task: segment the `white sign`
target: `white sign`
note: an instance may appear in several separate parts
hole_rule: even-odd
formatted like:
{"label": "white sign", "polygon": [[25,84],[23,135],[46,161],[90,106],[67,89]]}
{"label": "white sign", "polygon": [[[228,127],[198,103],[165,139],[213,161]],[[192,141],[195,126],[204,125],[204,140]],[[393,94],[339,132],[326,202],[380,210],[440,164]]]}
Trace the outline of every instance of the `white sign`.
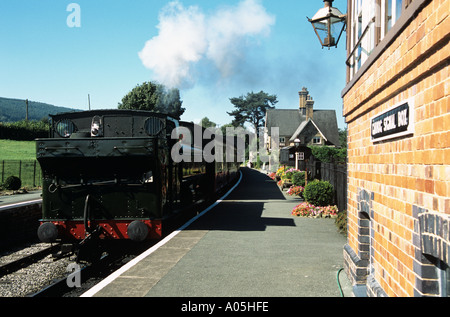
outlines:
{"label": "white sign", "polygon": [[393,107],[371,118],[371,138],[372,142],[376,142],[412,134],[414,133],[414,107],[413,98],[400,102]]}

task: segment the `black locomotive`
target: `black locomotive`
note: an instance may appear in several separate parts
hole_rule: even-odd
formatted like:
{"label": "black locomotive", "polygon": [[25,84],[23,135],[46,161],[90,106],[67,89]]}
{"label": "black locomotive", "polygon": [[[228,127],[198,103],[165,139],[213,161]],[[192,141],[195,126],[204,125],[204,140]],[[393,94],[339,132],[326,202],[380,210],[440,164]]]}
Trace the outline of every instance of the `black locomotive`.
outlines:
{"label": "black locomotive", "polygon": [[[68,245],[81,245],[92,238],[100,241],[111,240],[128,240],[139,241],[162,238],[164,222],[196,202],[208,199],[237,176],[239,165],[236,155],[235,142],[229,142],[219,135],[214,137],[215,151],[220,147],[223,154],[233,152],[233,160],[207,160],[203,154],[208,141],[203,140],[204,129],[191,123],[181,122],[167,115],[145,111],[129,110],[98,110],[96,111],[74,112],[49,116],[51,124],[49,138],[36,140],[36,152],[43,174],[42,206],[43,214],[37,237],[44,242],[58,241]],[[200,131],[200,144],[194,135]]]}

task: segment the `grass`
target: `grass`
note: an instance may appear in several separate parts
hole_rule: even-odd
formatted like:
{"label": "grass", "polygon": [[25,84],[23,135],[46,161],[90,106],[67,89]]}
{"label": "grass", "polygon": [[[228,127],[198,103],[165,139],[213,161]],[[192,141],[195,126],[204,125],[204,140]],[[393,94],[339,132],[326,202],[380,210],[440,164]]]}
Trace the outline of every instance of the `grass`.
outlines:
{"label": "grass", "polygon": [[0,161],[7,160],[35,160],[36,158],[36,141],[19,141],[5,140],[1,139],[0,142]]}
{"label": "grass", "polygon": [[[6,179],[8,177],[13,175],[21,178],[22,184],[22,188],[33,188],[40,185],[41,182],[40,177],[40,169],[39,164],[35,164],[36,158],[35,141],[15,141],[0,139],[0,193],[2,190],[2,184]],[[20,165],[19,161],[23,161]]]}

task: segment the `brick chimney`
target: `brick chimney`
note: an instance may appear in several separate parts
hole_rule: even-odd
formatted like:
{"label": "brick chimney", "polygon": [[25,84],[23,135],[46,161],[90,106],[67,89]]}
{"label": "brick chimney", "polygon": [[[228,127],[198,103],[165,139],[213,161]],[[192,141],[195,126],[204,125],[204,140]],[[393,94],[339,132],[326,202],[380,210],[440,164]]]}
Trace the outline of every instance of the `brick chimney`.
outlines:
{"label": "brick chimney", "polygon": [[305,116],[307,121],[310,117],[312,120],[313,116],[313,109],[314,101],[309,94],[309,93],[306,87],[303,87],[301,91],[299,92],[300,106],[299,104],[300,114],[301,114]]}

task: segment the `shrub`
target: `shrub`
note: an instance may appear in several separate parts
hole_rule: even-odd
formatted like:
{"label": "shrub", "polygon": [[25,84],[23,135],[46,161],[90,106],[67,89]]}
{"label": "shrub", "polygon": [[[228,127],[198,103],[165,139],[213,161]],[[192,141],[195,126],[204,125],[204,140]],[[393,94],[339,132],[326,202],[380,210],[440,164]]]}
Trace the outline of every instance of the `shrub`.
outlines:
{"label": "shrub", "polygon": [[305,172],[295,172],[292,176],[292,181],[293,185],[298,186],[304,187],[305,185]]}
{"label": "shrub", "polygon": [[15,176],[9,176],[6,180],[4,184],[4,187],[8,190],[12,190],[14,191],[20,189],[21,185],[21,179]]}
{"label": "shrub", "polygon": [[305,188],[303,194],[306,201],[316,206],[324,206],[331,205],[333,201],[334,193],[334,189],[332,185],[327,181],[323,181],[315,180],[308,183]]}

